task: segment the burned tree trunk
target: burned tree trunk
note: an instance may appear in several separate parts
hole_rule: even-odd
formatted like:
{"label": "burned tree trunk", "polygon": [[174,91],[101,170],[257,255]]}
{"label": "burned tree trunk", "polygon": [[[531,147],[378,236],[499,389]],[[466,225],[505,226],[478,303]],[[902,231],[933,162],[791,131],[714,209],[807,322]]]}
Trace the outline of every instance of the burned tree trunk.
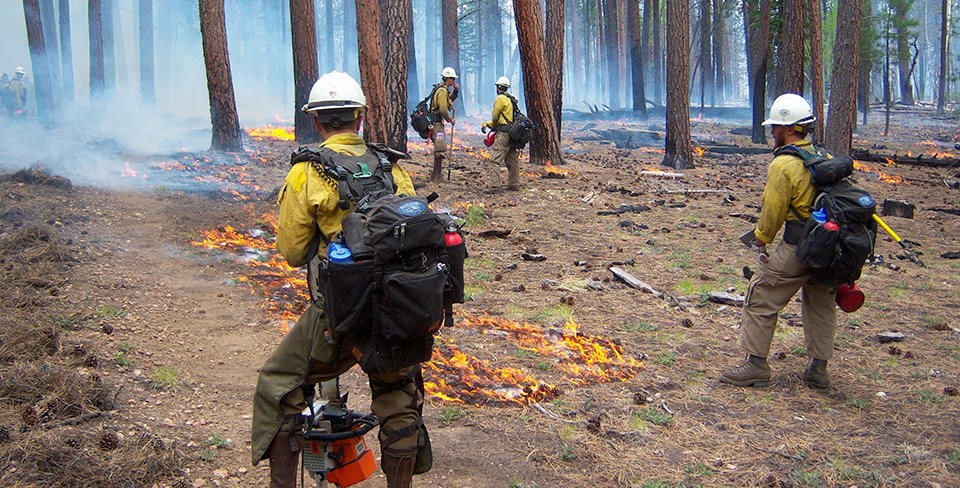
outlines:
{"label": "burned tree trunk", "polygon": [[153,0],[139,0],[139,30],[140,44],[139,49],[140,59],[139,66],[140,94],[141,102],[149,107],[156,104],[156,97],[154,71],[154,39],[153,16]]}
{"label": "burned tree trunk", "polygon": [[[442,32],[442,40],[443,48],[442,52],[443,62],[445,67],[452,67],[456,72],[458,76],[462,75],[461,71],[459,49],[458,0],[441,0]],[[463,98],[458,97],[454,104],[455,114],[464,114]]]}
{"label": "burned tree trunk", "polygon": [[604,46],[606,49],[606,77],[608,89],[608,103],[611,108],[615,109],[622,106],[622,100],[620,99],[621,81],[618,67],[617,32],[615,0],[602,0],[603,10]]}
{"label": "burned tree trunk", "polygon": [[74,76],[72,57],[72,44],[69,5],[69,0],[59,0],[58,5],[61,67],[64,95],[65,101],[72,101],[75,95]]}
{"label": "burned tree trunk", "polygon": [[102,5],[101,0],[88,0],[88,21],[89,43],[90,65],[89,69],[90,89],[91,99],[94,101],[102,100],[105,92],[105,83],[102,26]]}
{"label": "burned tree trunk", "polygon": [[667,3],[667,78],[666,129],[665,152],[662,164],[675,169],[694,168],[690,140],[689,64],[689,4],[685,1],[672,1]]}
{"label": "burned tree trunk", "polygon": [[412,29],[412,19],[409,14],[411,0],[391,0],[386,3],[386,9],[382,11],[384,25],[391,26],[385,33],[384,42],[385,42],[384,85],[387,105],[383,115],[386,128],[386,138],[385,143],[391,148],[406,152],[406,129],[407,125],[406,114],[407,99],[408,45],[409,34]]}
{"label": "burned tree trunk", "polygon": [[514,0],[515,19],[524,81],[524,93],[530,118],[537,126],[530,143],[530,157],[532,163],[542,165],[548,162],[559,164],[563,163],[560,148],[559,133],[555,124],[556,117],[553,112],[552,97],[549,91],[551,85],[548,80],[544,57],[544,34],[539,0]]}
{"label": "burned tree trunk", "polygon": [[647,115],[646,108],[644,78],[643,47],[641,40],[641,23],[639,11],[639,3],[631,0],[628,4],[628,17],[631,45],[632,92],[633,104],[633,111],[645,119]]}
{"label": "burned tree trunk", "polygon": [[804,64],[803,19],[803,0],[783,0],[781,9],[783,20],[781,43],[779,47],[777,64],[778,74],[778,81],[777,86],[778,94],[791,93],[802,95],[804,78],[803,68]]}
{"label": "burned tree trunk", "polygon": [[766,144],[766,136],[764,128],[761,124],[765,117],[766,85],[768,59],[770,50],[770,24],[771,0],[744,0],[743,5],[743,12],[746,44],[747,48],[748,80],[750,98],[753,115],[752,120],[752,142],[758,144]]}
{"label": "burned tree trunk", "polygon": [[557,134],[561,133],[563,77],[564,33],[564,0],[554,0],[546,3],[546,35],[545,54],[548,80],[550,84],[550,92],[552,96],[551,104],[553,109]]}
{"label": "burned tree trunk", "polygon": [[319,69],[317,55],[316,29],[313,0],[290,0],[290,9],[294,88],[294,105],[295,139],[301,143],[314,143],[319,141],[319,135],[309,115],[300,109],[308,103],[309,95],[313,85],[319,77]]}
{"label": "burned tree trunk", "polygon": [[359,64],[361,76],[362,88],[367,100],[367,116],[364,122],[364,139],[370,142],[387,142],[387,122],[388,112],[384,81],[383,52],[380,27],[381,17],[377,0],[356,0],[357,29],[359,49]]}
{"label": "burned tree trunk", "polygon": [[911,80],[912,68],[912,58],[909,44],[910,28],[913,24],[908,16],[908,10],[914,1],[902,1],[889,2],[894,16],[894,25],[896,29],[896,43],[899,85],[900,93],[900,103],[906,105],[915,105]]}
{"label": "burned tree trunk", "polygon": [[40,120],[46,127],[52,125],[54,120],[53,113],[55,108],[52,90],[49,64],[47,59],[39,5],[37,0],[23,0],[23,5],[31,64],[34,74],[34,82],[37,91],[36,95],[37,113]]}
{"label": "burned tree trunk", "polygon": [[827,148],[834,153],[849,154],[851,149],[853,128],[856,115],[855,107],[856,87],[859,54],[860,28],[862,13],[861,0],[839,0],[838,5],[836,41],[834,47],[834,63],[832,75],[832,87],[827,125],[824,141]]}
{"label": "burned tree trunk", "polygon": [[944,114],[947,77],[947,70],[949,42],[949,35],[951,31],[950,24],[950,12],[951,2],[948,0],[941,0],[941,30],[940,53],[940,63],[938,77],[937,114]]}
{"label": "burned tree trunk", "polygon": [[811,63],[811,79],[813,98],[813,110],[816,118],[813,137],[815,141],[822,141],[824,124],[824,102],[825,104],[822,35],[821,0],[808,0],[810,56]]}
{"label": "burned tree trunk", "polygon": [[199,5],[200,25],[210,107],[212,128],[211,150],[218,151],[239,152],[243,150],[229,59],[225,25],[224,0],[200,0]]}

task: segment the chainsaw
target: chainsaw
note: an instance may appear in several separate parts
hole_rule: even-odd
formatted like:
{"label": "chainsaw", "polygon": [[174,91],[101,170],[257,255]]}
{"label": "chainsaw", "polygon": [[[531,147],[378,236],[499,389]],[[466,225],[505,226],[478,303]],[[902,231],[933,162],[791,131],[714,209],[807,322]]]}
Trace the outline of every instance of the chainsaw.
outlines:
{"label": "chainsaw", "polygon": [[378,425],[378,419],[372,414],[364,415],[346,408],[347,395],[340,396],[338,387],[336,396],[334,400],[319,399],[308,403],[308,407],[301,414],[304,427],[303,437],[302,466],[317,483],[317,488],[326,488],[329,483],[341,488],[349,487],[367,479],[377,470],[377,464],[373,453],[369,448],[365,440],[365,435]]}

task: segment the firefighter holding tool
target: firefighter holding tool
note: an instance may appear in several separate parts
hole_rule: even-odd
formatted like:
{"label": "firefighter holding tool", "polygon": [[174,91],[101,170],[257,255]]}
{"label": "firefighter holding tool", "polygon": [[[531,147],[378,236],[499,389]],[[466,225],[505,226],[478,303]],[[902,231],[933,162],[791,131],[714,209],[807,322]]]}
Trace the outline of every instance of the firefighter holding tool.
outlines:
{"label": "firefighter holding tool", "polygon": [[[779,313],[797,292],[801,291],[803,329],[807,354],[812,359],[801,376],[804,383],[814,388],[828,388],[831,381],[825,367],[832,356],[836,329],[836,315],[835,292],[832,286],[811,281],[811,269],[797,259],[796,249],[804,228],[803,220],[811,218],[810,206],[818,193],[803,159],[793,154],[781,153],[769,164],[759,221],[752,237],[759,257],[758,269],[750,280],[742,313],[740,345],[747,356],[742,362],[720,375],[719,382],[739,386],[767,386],[772,373],[767,360]],[[763,125],[770,126],[777,149],[790,144],[804,151],[815,151],[808,137],[816,119],[810,106],[800,95],[784,94],[777,98],[771,106],[769,116]],[[782,241],[768,254],[766,247],[780,231],[784,227]]]}
{"label": "firefighter holding tool", "polygon": [[[357,364],[350,339],[332,328],[321,296],[312,289],[313,300],[299,320],[261,368],[256,388],[252,425],[252,460],[254,464],[270,459],[270,487],[294,488],[297,484],[299,459],[304,448],[304,430],[301,412],[310,407],[315,384],[336,378]],[[334,239],[342,228],[342,220],[353,211],[352,204],[344,206],[337,180],[323,172],[324,167],[315,161],[298,161],[292,157],[292,165],[279,196],[280,213],[276,245],[291,266],[311,265],[318,255],[333,257]],[[380,425],[381,465],[390,487],[409,487],[416,467],[420,472],[429,470],[429,445],[421,415],[423,400],[421,368],[418,362],[392,374],[368,374],[372,395],[371,409]],[[335,71],[324,75],[316,83],[303,110],[310,115],[323,140],[319,150],[334,163],[342,159],[359,158],[371,170],[379,164],[381,174],[391,175],[396,194],[415,195],[410,175],[395,160],[406,156],[379,145],[367,145],[358,134],[366,109],[366,99],[359,84],[346,73]],[[334,419],[359,420],[369,428],[371,421],[354,418],[331,409],[323,415]],[[308,452],[303,462],[309,470],[308,459],[323,462],[324,456],[310,457]],[[308,451],[314,446],[309,428],[306,434]],[[321,434],[319,439],[335,439],[334,435]]]}

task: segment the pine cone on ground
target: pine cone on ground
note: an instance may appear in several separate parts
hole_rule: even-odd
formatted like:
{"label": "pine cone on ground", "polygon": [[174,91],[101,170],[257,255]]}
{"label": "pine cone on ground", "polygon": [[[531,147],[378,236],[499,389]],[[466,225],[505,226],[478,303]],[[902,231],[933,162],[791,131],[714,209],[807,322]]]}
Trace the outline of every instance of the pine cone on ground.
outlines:
{"label": "pine cone on ground", "polygon": [[99,442],[99,446],[101,450],[108,451],[113,450],[119,447],[121,441],[119,437],[115,432],[111,431],[103,431],[100,438]]}
{"label": "pine cone on ground", "polygon": [[25,425],[32,426],[36,426],[40,424],[40,416],[38,412],[34,406],[28,405],[23,409],[21,414],[22,420]]}
{"label": "pine cone on ground", "polygon": [[0,442],[5,442],[11,439],[11,430],[10,426],[6,425],[0,425]]}

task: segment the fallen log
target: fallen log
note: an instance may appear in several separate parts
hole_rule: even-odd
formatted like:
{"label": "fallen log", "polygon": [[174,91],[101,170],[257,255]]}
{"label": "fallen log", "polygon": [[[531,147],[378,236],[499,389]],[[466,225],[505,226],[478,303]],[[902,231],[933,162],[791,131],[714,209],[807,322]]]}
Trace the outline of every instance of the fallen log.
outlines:
{"label": "fallen log", "polygon": [[682,173],[667,172],[657,171],[644,170],[640,172],[641,175],[658,177],[671,178],[677,179],[678,178],[683,178],[684,174]]}
{"label": "fallen log", "polygon": [[871,153],[869,150],[853,149],[851,152],[851,157],[856,160],[861,161],[881,163],[889,163],[909,165],[929,167],[946,168],[960,166],[960,159],[956,158],[939,158],[932,156],[921,154],[914,156],[901,155],[897,154],[889,155]]}
{"label": "fallen log", "polygon": [[724,292],[709,292],[707,297],[710,302],[734,306],[743,306],[746,297],[740,295]]}

